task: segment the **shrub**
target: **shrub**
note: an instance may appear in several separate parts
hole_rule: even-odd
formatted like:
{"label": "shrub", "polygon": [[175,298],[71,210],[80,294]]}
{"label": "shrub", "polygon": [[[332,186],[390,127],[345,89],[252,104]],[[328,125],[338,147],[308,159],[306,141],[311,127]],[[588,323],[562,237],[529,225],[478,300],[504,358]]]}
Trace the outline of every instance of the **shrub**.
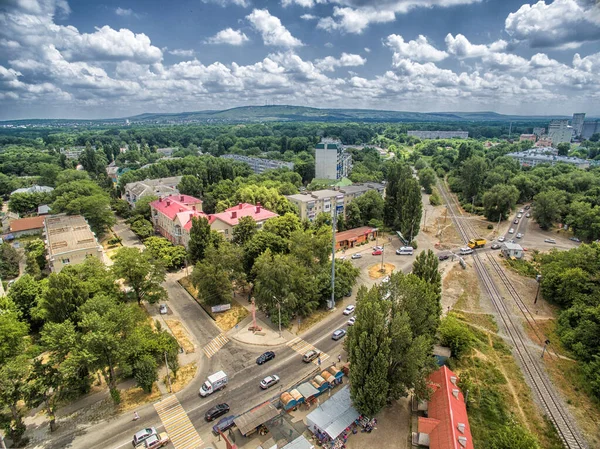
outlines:
{"label": "shrub", "polygon": [[151,393],[152,389],[153,383],[158,380],[157,367],[156,360],[149,354],[141,356],[139,360],[135,362],[133,367],[134,373],[134,377],[138,385],[147,393]]}
{"label": "shrub", "polygon": [[441,196],[440,198],[438,191],[434,189],[432,194],[430,196],[429,201],[431,205],[436,206],[441,205],[442,203]]}
{"label": "shrub", "polygon": [[410,246],[414,248],[416,250],[418,248],[418,244],[416,240],[413,240],[410,244]]}
{"label": "shrub", "polygon": [[122,242],[122,238],[118,236],[112,237],[114,238],[109,239],[107,243],[110,245],[116,245],[121,243]]}
{"label": "shrub", "polygon": [[454,357],[459,358],[469,350],[474,342],[475,338],[472,332],[452,314],[448,314],[441,322],[438,330],[440,335],[440,341],[442,345],[448,346],[451,350]]}
{"label": "shrub", "polygon": [[494,227],[494,225],[492,224],[488,224],[487,227],[487,229],[492,230]]}

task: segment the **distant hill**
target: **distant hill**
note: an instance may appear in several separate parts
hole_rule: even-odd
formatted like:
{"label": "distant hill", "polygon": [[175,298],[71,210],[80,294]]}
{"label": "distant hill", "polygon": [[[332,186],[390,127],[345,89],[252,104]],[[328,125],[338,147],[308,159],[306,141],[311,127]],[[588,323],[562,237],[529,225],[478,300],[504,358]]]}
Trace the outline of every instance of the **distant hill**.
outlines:
{"label": "distant hill", "polygon": [[533,121],[547,122],[556,118],[571,118],[566,116],[537,116],[505,115],[492,112],[434,112],[428,113],[366,109],[324,109],[299,106],[281,105],[271,106],[249,106],[239,107],[223,110],[211,110],[191,112],[171,113],[146,113],[134,116],[117,119],[88,120],[68,119],[43,119],[17,120],[0,122],[4,125],[69,126],[85,125],[92,126],[123,125],[127,119],[131,124],[175,124],[198,123],[232,123],[286,121],[356,122],[482,122]]}

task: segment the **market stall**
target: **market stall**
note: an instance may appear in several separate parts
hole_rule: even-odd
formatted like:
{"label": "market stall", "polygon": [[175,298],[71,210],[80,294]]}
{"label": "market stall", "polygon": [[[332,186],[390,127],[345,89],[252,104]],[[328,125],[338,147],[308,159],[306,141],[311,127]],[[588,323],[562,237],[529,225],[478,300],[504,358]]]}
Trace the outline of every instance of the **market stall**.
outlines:
{"label": "market stall", "polygon": [[351,432],[352,428],[359,419],[359,414],[352,406],[349,387],[345,386],[328,400],[319,405],[314,411],[307,415],[306,420],[309,429],[317,438],[321,443],[331,443],[332,447],[342,446],[344,441]]}
{"label": "market stall", "polygon": [[320,394],[319,390],[309,382],[304,382],[306,383],[300,384],[297,388],[298,392],[302,395],[306,404],[312,404]]}
{"label": "market stall", "polygon": [[279,414],[279,412],[270,402],[266,402],[235,418],[234,422],[240,432],[244,436],[249,436],[265,423]]}

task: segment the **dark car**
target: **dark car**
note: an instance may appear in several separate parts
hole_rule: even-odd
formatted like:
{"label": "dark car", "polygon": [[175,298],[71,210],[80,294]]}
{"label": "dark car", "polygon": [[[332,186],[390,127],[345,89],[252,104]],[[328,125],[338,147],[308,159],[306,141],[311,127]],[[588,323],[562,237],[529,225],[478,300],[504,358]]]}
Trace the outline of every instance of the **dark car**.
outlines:
{"label": "dark car", "polygon": [[223,418],[219,420],[217,424],[212,428],[213,432],[215,435],[219,434],[219,429],[222,433],[234,426],[234,421],[235,417],[236,416],[232,415]]}
{"label": "dark car", "polygon": [[231,410],[230,409],[229,405],[225,403],[221,403],[211,408],[205,413],[205,417],[206,421],[212,421],[217,418],[229,412]]}
{"label": "dark car", "polygon": [[450,256],[447,254],[440,254],[438,257],[440,261],[443,261],[449,259]]}
{"label": "dark car", "polygon": [[338,329],[340,330],[336,330],[332,335],[332,339],[337,341],[338,340],[342,338],[346,335],[346,330],[342,329]]}
{"label": "dark car", "polygon": [[261,355],[256,359],[256,363],[259,365],[261,365],[266,362],[275,358],[275,353],[272,351],[267,351]]}

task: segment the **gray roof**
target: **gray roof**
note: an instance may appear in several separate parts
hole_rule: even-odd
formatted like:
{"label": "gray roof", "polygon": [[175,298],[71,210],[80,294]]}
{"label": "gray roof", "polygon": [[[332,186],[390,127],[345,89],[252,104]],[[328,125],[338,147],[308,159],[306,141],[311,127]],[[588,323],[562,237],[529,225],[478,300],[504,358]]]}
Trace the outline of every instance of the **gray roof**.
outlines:
{"label": "gray roof", "polygon": [[304,436],[300,436],[291,442],[282,447],[282,449],[314,449],[315,446],[308,441]]}
{"label": "gray roof", "polygon": [[47,193],[51,192],[55,189],[54,188],[47,186],[41,186],[35,185],[30,187],[17,189],[9,194],[12,195],[16,193],[25,193],[29,194],[38,193]]}
{"label": "gray roof", "polygon": [[515,243],[507,242],[503,244],[502,248],[508,250],[523,251],[523,249],[521,245]]}
{"label": "gray roof", "polygon": [[298,193],[300,194],[287,195],[286,197],[291,200],[297,200],[295,201],[306,202],[313,201],[316,199],[310,195],[306,193]]}
{"label": "gray roof", "polygon": [[128,183],[125,187],[125,191],[133,194],[138,198],[145,195],[153,195],[160,196],[179,193],[176,187],[181,182],[182,176],[177,176],[173,177],[156,179],[146,179],[142,181]]}
{"label": "gray roof", "polygon": [[519,152],[508,153],[507,156],[514,158],[521,158],[540,161],[541,162],[561,162],[575,164],[585,164],[589,162],[585,160],[577,157],[560,156],[552,154],[552,152],[556,152],[556,150],[552,148],[548,147],[543,147],[535,149]]}
{"label": "gray roof", "polygon": [[38,208],[38,215],[41,214],[48,214],[51,210],[50,206],[46,205],[40,205]]}
{"label": "gray roof", "polygon": [[320,199],[334,197],[341,194],[343,195],[341,192],[333,190],[328,189],[324,189],[324,190],[313,191],[311,195]]}
{"label": "gray roof", "polygon": [[309,382],[305,382],[296,388],[301,395],[305,398],[307,398],[318,395],[319,391]]}
{"label": "gray roof", "polygon": [[234,419],[234,423],[240,431],[242,435],[246,435],[261,425],[278,415],[279,411],[270,403],[265,403],[241,415]]}
{"label": "gray roof", "polygon": [[351,402],[349,385],[347,385],[329,399],[320,405],[306,417],[307,424],[312,432],[315,426],[325,432],[333,439],[337,437],[351,424],[359,417],[359,413],[354,408]]}

